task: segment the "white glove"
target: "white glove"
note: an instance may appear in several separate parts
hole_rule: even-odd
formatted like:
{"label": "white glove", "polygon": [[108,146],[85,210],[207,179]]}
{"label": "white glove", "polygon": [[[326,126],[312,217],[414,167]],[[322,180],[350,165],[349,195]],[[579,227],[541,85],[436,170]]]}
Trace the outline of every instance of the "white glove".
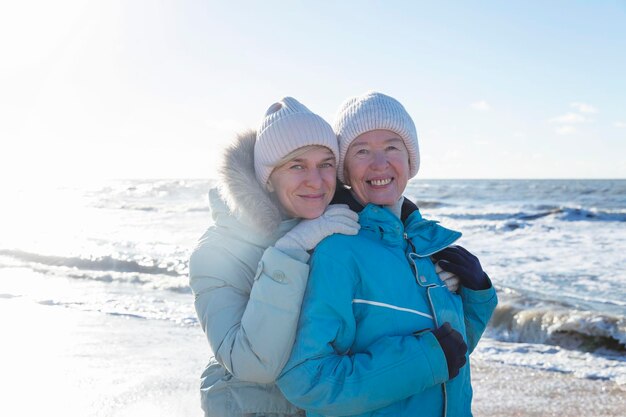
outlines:
{"label": "white glove", "polygon": [[435,270],[439,277],[446,285],[450,292],[456,292],[459,288],[460,280],[458,276],[450,272],[445,271],[435,262]]}
{"label": "white glove", "polygon": [[347,235],[356,235],[360,228],[358,221],[358,214],[348,208],[345,204],[329,205],[324,213],[319,218],[303,220],[275,243],[274,247],[283,251],[296,250],[300,249],[306,251],[313,249],[322,239],[335,233],[339,233]]}

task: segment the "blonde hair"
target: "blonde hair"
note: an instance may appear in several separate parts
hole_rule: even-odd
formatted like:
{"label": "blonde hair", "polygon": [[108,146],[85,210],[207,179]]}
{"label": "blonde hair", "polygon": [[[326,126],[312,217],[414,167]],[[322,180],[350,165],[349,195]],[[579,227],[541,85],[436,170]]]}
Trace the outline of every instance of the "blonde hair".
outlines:
{"label": "blonde hair", "polygon": [[[277,169],[281,167],[286,164],[292,160],[297,158],[302,155],[311,150],[323,149],[327,149],[328,151],[332,153],[332,150],[325,146],[321,145],[308,145],[296,149],[283,157],[278,161],[272,170],[272,173]],[[333,158],[335,157],[333,153]]]}

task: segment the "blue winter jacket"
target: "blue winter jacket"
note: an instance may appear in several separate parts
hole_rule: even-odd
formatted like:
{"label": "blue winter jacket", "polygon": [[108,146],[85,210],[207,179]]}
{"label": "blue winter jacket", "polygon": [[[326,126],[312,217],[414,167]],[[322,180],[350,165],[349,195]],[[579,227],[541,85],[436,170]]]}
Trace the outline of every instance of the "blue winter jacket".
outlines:
{"label": "blue winter jacket", "polygon": [[447,322],[463,335],[468,345],[468,356],[477,344],[497,303],[495,288],[478,291],[462,288],[459,294],[451,293],[437,275],[430,255],[454,243],[462,235],[423,218],[418,210],[413,211],[404,223],[387,209],[369,204],[360,213],[361,230],[357,236],[332,235],[318,245],[311,259],[311,268],[294,348],[278,384],[288,400],[307,411],[307,416],[471,416],[472,393],[469,360],[455,379],[449,380],[445,354],[431,331]]}

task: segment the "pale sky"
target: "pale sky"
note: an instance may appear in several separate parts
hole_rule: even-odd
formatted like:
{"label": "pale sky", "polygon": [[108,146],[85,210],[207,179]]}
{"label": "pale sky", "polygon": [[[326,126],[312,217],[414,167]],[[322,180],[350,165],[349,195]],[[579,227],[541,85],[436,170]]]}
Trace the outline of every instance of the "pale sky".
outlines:
{"label": "pale sky", "polygon": [[0,4],[0,137],[3,149],[0,167],[2,181],[115,178],[206,178],[212,176],[218,151],[239,130],[256,127],[267,108],[282,96],[291,95],[331,122],[342,100],[372,89],[391,95],[403,103],[417,124],[422,159],[419,178],[626,178],[626,1],[439,1],[239,1],[85,0],[22,1]]}

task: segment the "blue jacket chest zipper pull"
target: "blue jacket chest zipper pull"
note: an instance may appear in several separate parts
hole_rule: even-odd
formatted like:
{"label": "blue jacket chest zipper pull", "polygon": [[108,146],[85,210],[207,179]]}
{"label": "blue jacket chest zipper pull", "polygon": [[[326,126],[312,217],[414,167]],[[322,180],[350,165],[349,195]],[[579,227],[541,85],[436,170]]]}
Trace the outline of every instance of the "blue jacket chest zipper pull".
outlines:
{"label": "blue jacket chest zipper pull", "polygon": [[419,257],[415,252],[415,247],[409,238],[407,232],[403,232],[403,238],[408,242],[407,249],[407,257],[417,283],[421,286],[425,287],[429,286],[427,279],[422,275],[419,274],[419,271],[415,259]]}

